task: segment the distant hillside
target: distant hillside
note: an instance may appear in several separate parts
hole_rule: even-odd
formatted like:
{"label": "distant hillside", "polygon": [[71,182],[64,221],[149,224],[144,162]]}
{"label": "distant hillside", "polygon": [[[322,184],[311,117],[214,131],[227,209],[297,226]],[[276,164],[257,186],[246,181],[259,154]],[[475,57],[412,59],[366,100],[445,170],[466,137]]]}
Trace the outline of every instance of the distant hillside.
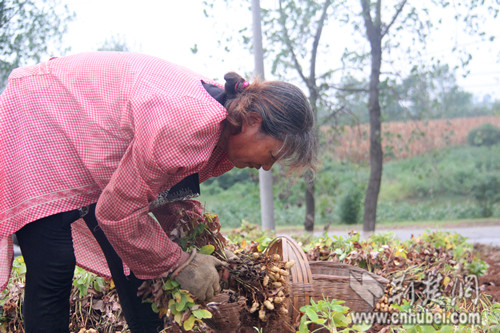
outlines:
{"label": "distant hillside", "polygon": [[[421,154],[426,152],[443,148],[447,146],[465,144],[470,130],[485,123],[490,123],[500,127],[500,117],[494,116],[481,116],[483,117],[462,118],[420,121],[396,122],[382,123],[382,145],[385,155],[385,159],[401,159]],[[327,134],[327,142],[336,159],[349,160],[353,162],[367,161],[369,154],[369,124],[362,124],[355,126],[346,126],[337,133],[331,133]],[[327,127],[321,129],[327,133]]]}

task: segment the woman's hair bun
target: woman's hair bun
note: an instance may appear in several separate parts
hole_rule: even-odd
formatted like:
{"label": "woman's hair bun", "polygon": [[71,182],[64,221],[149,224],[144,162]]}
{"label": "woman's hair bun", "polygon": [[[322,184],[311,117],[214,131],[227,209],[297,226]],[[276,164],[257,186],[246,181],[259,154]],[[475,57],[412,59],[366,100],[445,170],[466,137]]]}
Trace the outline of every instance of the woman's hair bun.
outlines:
{"label": "woman's hair bun", "polygon": [[227,98],[228,99],[232,99],[236,97],[238,93],[241,93],[245,87],[244,82],[245,84],[246,80],[238,74],[234,72],[230,72],[224,75],[225,82],[226,80],[225,86],[225,90]]}

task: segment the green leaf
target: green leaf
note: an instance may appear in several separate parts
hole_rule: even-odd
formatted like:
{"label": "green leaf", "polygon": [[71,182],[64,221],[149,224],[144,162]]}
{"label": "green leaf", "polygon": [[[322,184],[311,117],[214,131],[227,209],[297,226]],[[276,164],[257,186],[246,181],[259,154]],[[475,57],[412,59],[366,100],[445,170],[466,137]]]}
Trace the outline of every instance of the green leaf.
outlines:
{"label": "green leaf", "polygon": [[176,309],[176,303],[174,299],[170,299],[168,305],[168,307],[173,314],[176,315],[178,313],[179,313]]}
{"label": "green leaf", "polygon": [[79,284],[78,289],[80,293],[80,297],[83,297],[87,295],[88,291],[86,286],[84,285],[80,285]]}
{"label": "green leaf", "polygon": [[336,312],[342,313],[346,313],[347,312],[347,308],[341,305],[335,304],[331,306],[331,311]]}
{"label": "green leaf", "polygon": [[210,255],[214,252],[215,248],[213,245],[209,244],[207,245],[206,245],[201,248],[200,247],[199,253],[202,254]]}
{"label": "green leaf", "polygon": [[405,332],[410,333],[416,333],[418,332],[416,327],[420,327],[419,326],[411,325],[402,325],[402,326],[405,331]]}
{"label": "green leaf", "polygon": [[302,316],[300,323],[299,329],[298,333],[309,333],[309,330],[307,324],[306,316]]}
{"label": "green leaf", "polygon": [[438,331],[431,325],[422,325],[420,326],[421,328],[421,332],[424,333],[434,333]]}
{"label": "green leaf", "polygon": [[352,330],[356,332],[364,332],[370,329],[372,325],[373,324],[357,324],[359,325],[354,325],[352,326]]}
{"label": "green leaf", "polygon": [[179,300],[176,305],[176,310],[178,311],[182,311],[186,309],[187,307],[186,308],[187,299],[185,295],[183,294],[181,294],[180,302]]}
{"label": "green leaf", "polygon": [[163,285],[162,288],[164,290],[171,290],[175,289],[180,286],[178,282],[174,280],[165,280]]}
{"label": "green leaf", "polygon": [[454,331],[453,327],[449,325],[448,325],[441,327],[441,329],[437,332],[444,333],[453,333]]}
{"label": "green leaf", "polygon": [[183,314],[182,312],[179,312],[175,314],[174,317],[175,322],[176,322],[180,325],[182,324],[182,320]]}
{"label": "green leaf", "polygon": [[104,281],[98,278],[93,282],[93,286],[96,291],[101,292],[105,286]]}
{"label": "green leaf", "polygon": [[176,292],[174,293],[173,294],[173,298],[175,299],[176,303],[180,303],[182,299],[182,295],[181,292]]}
{"label": "green leaf", "polygon": [[347,327],[350,322],[350,317],[346,316],[342,313],[336,313],[333,318],[336,325],[336,326],[343,327]]}
{"label": "green leaf", "polygon": [[307,308],[305,312],[307,316],[308,316],[311,321],[316,322],[319,318],[316,312],[311,308]]}
{"label": "green leaf", "polygon": [[307,309],[311,306],[309,305],[305,305],[301,307],[300,307],[299,311],[301,312],[305,312],[306,310]]}
{"label": "green leaf", "polygon": [[199,309],[197,310],[193,310],[192,312],[195,317],[199,319],[212,318],[212,314],[210,311],[203,309]]}
{"label": "green leaf", "polygon": [[184,330],[188,331],[192,329],[193,328],[195,323],[195,319],[194,315],[190,315],[189,318],[184,321],[183,326]]}

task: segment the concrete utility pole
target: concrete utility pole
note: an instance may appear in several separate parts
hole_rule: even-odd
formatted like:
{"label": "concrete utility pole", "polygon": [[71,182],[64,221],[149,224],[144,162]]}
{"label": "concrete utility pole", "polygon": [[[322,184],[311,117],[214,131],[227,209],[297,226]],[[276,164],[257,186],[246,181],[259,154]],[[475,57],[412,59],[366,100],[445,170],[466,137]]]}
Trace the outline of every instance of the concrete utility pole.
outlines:
{"label": "concrete utility pole", "polygon": [[[273,183],[271,171],[266,171],[261,168],[259,172],[260,200],[261,206],[261,211],[262,229],[275,230],[274,214],[273,189]],[[252,16],[253,36],[254,62],[255,66],[254,73],[256,77],[260,77],[261,80],[264,80],[264,72],[263,51],[262,42],[261,19],[261,15],[260,0],[252,0]]]}

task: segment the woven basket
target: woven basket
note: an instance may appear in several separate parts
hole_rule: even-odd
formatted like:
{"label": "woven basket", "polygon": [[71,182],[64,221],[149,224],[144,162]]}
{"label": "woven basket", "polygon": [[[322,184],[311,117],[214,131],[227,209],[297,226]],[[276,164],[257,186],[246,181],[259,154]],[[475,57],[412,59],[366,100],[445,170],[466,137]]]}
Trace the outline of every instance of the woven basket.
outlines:
{"label": "woven basket", "polygon": [[[311,298],[316,301],[324,299],[337,299],[346,301],[344,305],[357,312],[373,311],[373,307],[382,295],[378,296],[373,294],[375,290],[383,290],[389,281],[384,278],[369,272],[361,268],[349,265],[322,261],[313,261],[309,262],[305,254],[296,241],[287,236],[280,236],[272,241],[266,249],[266,255],[279,254],[284,261],[294,260],[295,264],[290,270],[290,283],[289,288],[290,296],[288,305],[290,316],[290,325],[282,325],[280,332],[286,332],[285,327],[292,326],[299,322],[301,314],[300,308],[310,303]],[[241,327],[239,320],[239,312],[245,300],[234,303],[227,303],[228,295],[222,294],[212,299],[210,303],[215,304],[216,312],[212,311],[214,316],[208,324],[219,332],[252,332],[253,328]],[[362,284],[362,290],[353,288],[352,283]]]}
{"label": "woven basket", "polygon": [[245,298],[240,297],[237,302],[229,302],[229,295],[226,293],[221,293],[210,299],[210,302],[207,304],[213,317],[209,319],[204,319],[204,322],[218,333],[235,333],[252,332],[248,329],[240,327],[240,312],[245,304]]}
{"label": "woven basket", "polygon": [[[346,305],[353,311],[359,312],[372,311],[374,306],[383,294],[376,291],[383,291],[389,280],[358,267],[339,263],[320,261],[308,261],[306,255],[296,241],[287,236],[281,236],[272,241],[267,250],[270,254],[279,253],[285,261],[295,260],[295,264],[291,270],[291,283],[290,287],[292,311],[292,323],[296,322],[300,316],[300,307],[309,304],[311,298],[316,301],[324,299],[334,299],[344,300]],[[361,284],[363,288],[355,288]]]}
{"label": "woven basket", "polygon": [[355,266],[337,263],[320,261],[309,262],[313,277],[313,285],[310,291],[312,298],[316,301],[324,298],[344,300],[344,305],[349,307],[351,311],[358,312],[367,312],[372,311],[374,306],[383,295],[389,280]]}

